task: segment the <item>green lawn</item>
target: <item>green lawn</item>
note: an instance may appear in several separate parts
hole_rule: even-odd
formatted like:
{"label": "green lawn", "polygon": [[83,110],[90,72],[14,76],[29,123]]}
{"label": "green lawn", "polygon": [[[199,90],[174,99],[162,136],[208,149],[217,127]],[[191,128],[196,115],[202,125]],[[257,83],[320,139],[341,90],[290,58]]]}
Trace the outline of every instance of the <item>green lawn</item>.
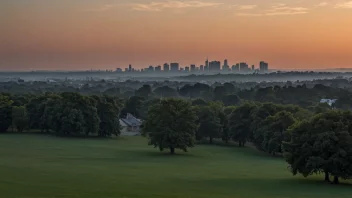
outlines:
{"label": "green lawn", "polygon": [[0,198],[51,198],[78,197],[87,198],[91,197],[102,198],[109,197],[172,198],[208,197],[213,198],[280,198],[350,198],[352,194],[352,185],[343,184],[338,186],[321,182],[323,176],[314,176],[307,179],[292,176],[283,160],[279,158],[274,158],[249,148],[224,147],[199,145],[186,154],[172,156],[161,153],[156,149],[147,145],[147,140],[141,137],[122,137],[118,139],[94,139],[62,138],[42,135],[20,134],[0,134]]}

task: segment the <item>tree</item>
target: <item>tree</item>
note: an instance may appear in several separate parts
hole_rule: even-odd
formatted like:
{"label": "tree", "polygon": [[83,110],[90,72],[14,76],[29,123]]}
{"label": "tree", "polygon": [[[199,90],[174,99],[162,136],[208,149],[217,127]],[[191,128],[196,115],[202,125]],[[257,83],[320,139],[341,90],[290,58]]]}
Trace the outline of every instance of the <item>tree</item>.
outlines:
{"label": "tree", "polygon": [[310,120],[297,123],[290,128],[291,140],[283,143],[283,148],[285,160],[289,163],[292,173],[295,175],[299,173],[306,177],[311,174],[323,172],[325,173],[325,180],[330,181],[330,175],[334,176],[334,182],[335,184],[339,183],[339,178],[347,179],[352,177],[352,158],[349,156],[352,156],[352,112],[329,111],[315,116]]}
{"label": "tree", "polygon": [[251,127],[252,119],[251,115],[253,111],[257,108],[256,105],[250,103],[246,103],[235,109],[232,113],[229,118],[228,125],[230,135],[233,140],[239,143],[240,148],[241,147],[245,146],[245,143],[249,140],[251,133]]}
{"label": "tree", "polygon": [[214,138],[218,138],[221,134],[223,127],[219,115],[219,109],[209,106],[200,106],[199,109],[198,113],[199,125],[198,133],[200,137],[210,138],[209,139],[209,143],[212,144]]}
{"label": "tree", "polygon": [[262,144],[263,148],[265,151],[274,155],[277,153],[281,153],[282,152],[281,147],[282,149],[282,141],[288,141],[287,137],[289,137],[287,133],[287,129],[292,125],[294,124],[296,120],[295,119],[291,113],[285,111],[281,111],[272,116],[269,116],[264,122],[266,126],[262,126],[265,130],[261,131],[264,133],[264,139]]}
{"label": "tree", "polygon": [[163,87],[159,87],[154,90],[154,93],[158,96],[163,98],[172,97],[177,97],[178,95],[177,91],[174,89],[167,86],[161,86]]}
{"label": "tree", "polygon": [[18,106],[20,107],[14,106],[12,109],[12,119],[13,125],[17,130],[19,132],[23,132],[23,131],[28,125],[28,116],[26,110],[27,109],[23,106]]}
{"label": "tree", "polygon": [[236,95],[227,95],[222,98],[222,102],[223,102],[225,106],[234,106],[239,104],[240,102],[240,98]]}
{"label": "tree", "polygon": [[225,90],[224,86],[217,86],[214,90],[214,100],[217,101],[222,101],[223,98],[226,94],[226,88]]}
{"label": "tree", "polygon": [[8,96],[1,94],[0,95],[0,133],[2,132],[6,132],[11,125],[12,119],[11,112],[12,114],[12,106],[13,102]]}
{"label": "tree", "polygon": [[144,85],[136,91],[135,95],[147,99],[151,96],[152,92],[152,89],[150,85]]}
{"label": "tree", "polygon": [[119,106],[114,98],[106,96],[102,96],[104,97],[96,98],[97,102],[97,113],[99,122],[98,127],[99,125],[98,135],[102,137],[107,137],[112,135],[116,135],[117,137],[120,133],[119,112]]}
{"label": "tree", "polygon": [[142,97],[137,96],[133,96],[126,100],[125,106],[121,113],[121,116],[125,116],[127,113],[131,113],[133,115],[140,118],[139,111],[142,107],[143,101],[146,100]]}
{"label": "tree", "polygon": [[191,104],[183,100],[177,99],[165,99],[160,101],[160,103],[151,107],[148,113],[148,118],[144,121],[142,131],[143,135],[148,136],[149,140],[149,144],[159,148],[161,152],[166,148],[170,149],[170,153],[173,154],[175,153],[175,148],[179,148],[186,152],[188,147],[193,147],[195,143],[195,133],[198,127],[195,123],[197,119],[196,115],[194,111],[191,107]]}

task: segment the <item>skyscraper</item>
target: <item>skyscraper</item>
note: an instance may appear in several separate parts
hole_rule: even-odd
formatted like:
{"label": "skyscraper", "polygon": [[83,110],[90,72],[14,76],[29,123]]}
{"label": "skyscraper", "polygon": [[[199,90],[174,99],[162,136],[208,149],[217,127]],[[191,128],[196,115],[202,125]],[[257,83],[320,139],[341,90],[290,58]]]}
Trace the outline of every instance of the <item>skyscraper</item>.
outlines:
{"label": "skyscraper", "polygon": [[243,62],[242,61],[239,65],[241,74],[242,73],[245,73],[249,71],[249,67],[247,63]]}
{"label": "skyscraper", "polygon": [[172,63],[170,64],[171,70],[171,72],[178,72],[179,70],[179,63]]}
{"label": "skyscraper", "polygon": [[204,71],[204,66],[202,65],[200,65],[200,70],[201,72]]}
{"label": "skyscraper", "polygon": [[221,65],[220,61],[211,61],[209,64],[209,71],[214,72],[220,72],[221,70]]}
{"label": "skyscraper", "polygon": [[209,62],[207,57],[207,60],[205,62],[205,67],[209,68]]}
{"label": "skyscraper", "polygon": [[168,63],[165,63],[163,66],[163,68],[164,72],[168,72],[170,69],[170,67]]}
{"label": "skyscraper", "polygon": [[237,64],[232,66],[232,72],[238,73],[239,71],[239,67],[240,69],[239,64],[238,62]]}
{"label": "skyscraper", "polygon": [[222,70],[226,72],[230,71],[230,67],[229,67],[227,59],[224,60],[224,66],[223,64]]}
{"label": "skyscraper", "polygon": [[260,64],[260,72],[264,73],[268,71],[269,69],[268,63],[267,63],[263,61],[261,61]]}
{"label": "skyscraper", "polygon": [[132,66],[133,65],[129,64],[129,67],[128,71],[131,72],[132,70]]}
{"label": "skyscraper", "polygon": [[252,71],[256,70],[255,69],[255,66],[253,64],[252,66]]}
{"label": "skyscraper", "polygon": [[185,66],[185,72],[189,72],[190,70],[191,69],[187,66],[186,68]]}
{"label": "skyscraper", "polygon": [[155,70],[156,72],[160,72],[161,70],[161,66],[160,65],[156,67],[155,66]]}
{"label": "skyscraper", "polygon": [[190,67],[190,71],[193,72],[197,71],[196,70],[196,65],[192,64]]}

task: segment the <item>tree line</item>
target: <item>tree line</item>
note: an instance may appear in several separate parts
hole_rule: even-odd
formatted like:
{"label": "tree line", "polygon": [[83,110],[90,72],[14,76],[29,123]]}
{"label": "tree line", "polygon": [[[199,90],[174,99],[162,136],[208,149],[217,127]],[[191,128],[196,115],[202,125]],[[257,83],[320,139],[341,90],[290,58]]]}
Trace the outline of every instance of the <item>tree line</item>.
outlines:
{"label": "tree line", "polygon": [[151,107],[148,113],[148,117],[144,122],[143,135],[149,137],[149,144],[161,150],[169,149],[171,154],[175,154],[175,149],[186,151],[190,148],[195,146],[196,141],[207,139],[211,145],[214,139],[220,139],[226,143],[233,141],[237,143],[239,147],[243,147],[249,142],[262,151],[275,155],[282,155],[289,165],[291,172],[295,175],[299,173],[306,177],[312,174],[325,173],[325,180],[330,182],[330,176],[334,177],[333,183],[339,183],[339,178],[348,179],[352,177],[352,112],[326,109],[314,112],[294,105],[279,105],[271,103],[256,103],[250,102],[237,106],[226,107],[221,103],[211,102],[205,105],[194,105],[190,102],[180,99],[164,99]]}
{"label": "tree line", "polygon": [[226,82],[222,83],[216,82],[198,82],[150,81],[144,82],[128,80],[124,82],[117,82],[105,80],[96,81],[58,82],[54,84],[43,82],[21,83],[8,82],[4,83],[0,83],[0,92],[14,93],[19,94],[27,93],[36,95],[48,92],[56,93],[71,92],[79,93],[83,95],[93,95],[102,96],[107,95],[122,98],[126,100],[132,97],[142,97],[146,100],[165,98],[201,99],[208,102],[213,101],[219,101],[223,103],[227,106],[236,105],[243,101],[271,102],[279,104],[295,104],[305,108],[316,105],[322,98],[334,99],[338,99],[335,107],[342,109],[351,109],[352,99],[352,83],[346,79],[325,79],[323,80],[307,81],[303,82],[299,81],[275,82],[242,82]]}
{"label": "tree line", "polygon": [[121,101],[115,97],[105,96],[84,96],[79,93],[66,93],[57,94],[51,93],[35,96],[31,95],[26,97],[7,94],[0,94],[0,132],[5,132],[11,128],[16,131],[21,132],[26,129],[42,130],[42,132],[53,133],[64,136],[93,135],[103,137],[120,134],[120,130],[119,115],[121,107]]}

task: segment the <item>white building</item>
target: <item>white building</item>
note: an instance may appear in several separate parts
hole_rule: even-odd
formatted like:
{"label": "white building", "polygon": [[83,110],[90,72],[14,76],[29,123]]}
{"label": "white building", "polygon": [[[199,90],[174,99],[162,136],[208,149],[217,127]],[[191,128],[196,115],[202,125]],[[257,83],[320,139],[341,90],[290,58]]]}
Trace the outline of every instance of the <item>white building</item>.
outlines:
{"label": "white building", "polygon": [[332,106],[336,103],[337,99],[321,99],[320,103],[325,103],[329,105],[330,106]]}
{"label": "white building", "polygon": [[122,128],[121,132],[121,136],[133,136],[140,135],[140,130],[142,123],[142,121],[141,120],[136,118],[131,114],[128,113],[125,118],[122,118],[118,121],[120,121],[120,125]]}

